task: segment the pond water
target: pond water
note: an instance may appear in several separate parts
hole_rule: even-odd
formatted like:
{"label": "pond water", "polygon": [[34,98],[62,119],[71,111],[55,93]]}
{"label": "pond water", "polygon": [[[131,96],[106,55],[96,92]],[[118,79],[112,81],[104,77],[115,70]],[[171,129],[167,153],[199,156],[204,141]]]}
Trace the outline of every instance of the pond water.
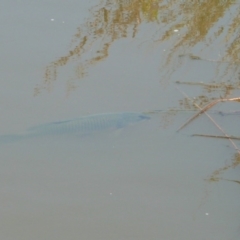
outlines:
{"label": "pond water", "polygon": [[[1,34],[1,75],[0,102],[1,110],[0,139],[4,135],[21,133],[33,126],[97,114],[133,112],[150,114],[151,119],[82,134],[75,133],[58,135],[46,134],[0,145],[0,203],[0,237],[7,240],[36,239],[131,240],[158,239],[196,240],[209,239],[213,240],[240,239],[240,216],[239,209],[240,187],[238,142],[231,143],[228,139],[191,136],[197,134],[224,135],[215,125],[219,123],[226,134],[240,136],[238,114],[226,115],[210,112],[216,124],[213,124],[204,113],[178,132],[179,127],[197,112],[197,103],[201,108],[215,99],[237,97],[239,92],[239,42],[234,23],[239,23],[239,5],[232,3],[213,4],[196,1],[172,4],[168,1],[74,1],[34,1],[24,0],[13,2],[3,0],[0,17],[3,24]],[[239,110],[239,102],[219,102],[213,110],[224,112]]]}

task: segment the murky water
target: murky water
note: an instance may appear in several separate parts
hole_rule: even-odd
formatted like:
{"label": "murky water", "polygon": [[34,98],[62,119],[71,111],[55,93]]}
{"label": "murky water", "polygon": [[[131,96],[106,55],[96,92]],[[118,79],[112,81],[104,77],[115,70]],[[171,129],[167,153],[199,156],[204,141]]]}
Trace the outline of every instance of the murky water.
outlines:
{"label": "murky water", "polygon": [[[178,128],[191,117],[196,108],[193,103],[203,106],[215,99],[237,97],[239,92],[239,55],[234,30],[232,35],[226,30],[232,29],[239,20],[233,17],[238,10],[238,5],[232,3],[199,5],[199,1],[179,5],[160,1],[90,1],[86,2],[40,1],[31,2],[27,0],[14,3],[4,1],[0,16],[3,26],[0,50],[2,55],[0,99],[1,115],[0,135],[21,133],[32,126],[102,113],[128,112],[149,113],[155,110],[167,110],[160,112],[151,113],[151,120],[123,125],[83,134],[47,134],[31,138],[25,138],[0,145],[0,199],[0,239],[59,239],[107,240],[114,239],[129,240],[158,239],[196,240],[209,239],[214,240],[239,239],[240,233],[239,196],[239,154],[229,139],[216,139],[204,137],[193,137],[192,134],[223,135],[209,119],[203,114],[177,133]],[[226,115],[209,113],[228,135],[240,136],[237,115]],[[213,110],[225,111],[239,110],[239,103],[235,102],[218,103]],[[223,45],[222,39],[230,44]],[[207,12],[214,7],[215,11]]]}

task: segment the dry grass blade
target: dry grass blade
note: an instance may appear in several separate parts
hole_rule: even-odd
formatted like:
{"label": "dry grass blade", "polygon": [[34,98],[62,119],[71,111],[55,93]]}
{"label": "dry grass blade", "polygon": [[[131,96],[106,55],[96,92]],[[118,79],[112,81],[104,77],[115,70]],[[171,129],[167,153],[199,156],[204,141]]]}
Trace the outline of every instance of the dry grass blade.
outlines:
{"label": "dry grass blade", "polygon": [[[176,131],[178,131],[182,129],[184,127],[190,122],[200,115],[202,113],[204,113],[213,123],[224,135],[227,138],[238,153],[239,155],[240,153],[240,151],[235,143],[225,132],[215,121],[206,111],[207,110],[215,105],[219,102],[230,101],[236,101],[240,102],[240,97],[236,97],[238,98],[220,99],[216,100],[210,103],[202,109],[201,107],[194,103],[194,104],[200,111],[191,118],[183,125]],[[176,87],[178,91],[179,91],[185,96],[186,96],[188,100],[192,100],[187,96],[187,94],[182,91],[177,87]]]}
{"label": "dry grass blade", "polygon": [[215,105],[219,102],[221,101],[221,99],[217,99],[219,100],[216,100],[212,102],[207,105],[194,115],[177,130],[177,132],[181,130],[182,129],[192,121],[198,117],[200,115],[205,112],[209,109]]}
{"label": "dry grass blade", "polygon": [[223,136],[215,135],[201,134],[192,134],[192,136],[205,137],[218,138],[225,139],[229,139],[240,140],[240,137],[232,136]]}
{"label": "dry grass blade", "polygon": [[204,113],[212,107],[216,105],[217,103],[222,102],[231,101],[235,101],[240,102],[240,97],[236,97],[238,98],[221,99],[219,99],[215,100],[208,104],[198,112],[194,115],[177,130],[177,132],[184,128],[187,125],[192,121],[197,118],[197,117],[203,113]]}

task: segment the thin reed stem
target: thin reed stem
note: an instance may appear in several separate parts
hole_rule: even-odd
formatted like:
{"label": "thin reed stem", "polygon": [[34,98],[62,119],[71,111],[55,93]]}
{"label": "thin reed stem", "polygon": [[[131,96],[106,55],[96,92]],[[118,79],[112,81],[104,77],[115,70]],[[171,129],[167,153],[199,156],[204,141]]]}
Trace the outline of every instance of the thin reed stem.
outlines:
{"label": "thin reed stem", "polygon": [[192,134],[192,136],[205,137],[216,138],[229,139],[240,140],[240,137],[232,136],[223,136],[215,135],[201,134]]}
{"label": "thin reed stem", "polygon": [[[180,131],[183,128],[189,123],[196,118],[201,114],[204,113],[213,123],[224,135],[231,143],[235,150],[240,154],[240,151],[237,146],[231,138],[231,136],[228,136],[225,132],[216,122],[206,111],[215,105],[219,102],[232,101],[240,101],[240,97],[236,97],[238,98],[220,99],[218,99],[213,101],[203,108],[202,108],[195,103],[193,103],[200,111],[191,118],[176,131]],[[176,87],[178,91],[180,91],[188,100],[192,101],[185,92],[181,91],[178,87]]]}
{"label": "thin reed stem", "polygon": [[[240,102],[240,97],[236,97],[238,98],[221,99],[219,99],[215,100],[208,104],[203,108],[201,108],[195,104],[193,104],[201,110],[194,115],[177,130],[177,132],[184,128],[187,125],[192,121],[197,118],[197,117],[203,113],[204,113],[208,110],[214,106],[218,103],[221,102],[232,101],[236,101]],[[177,89],[179,90],[178,87]],[[185,93],[184,95],[186,96]]]}

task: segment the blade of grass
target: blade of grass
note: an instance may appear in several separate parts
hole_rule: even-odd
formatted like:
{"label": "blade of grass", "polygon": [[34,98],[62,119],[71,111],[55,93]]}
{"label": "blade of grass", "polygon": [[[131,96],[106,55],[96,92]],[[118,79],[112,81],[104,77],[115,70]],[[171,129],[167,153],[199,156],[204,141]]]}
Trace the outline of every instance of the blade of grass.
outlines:
{"label": "blade of grass", "polygon": [[[197,118],[197,117],[203,113],[207,114],[205,112],[211,108],[215,105],[220,102],[233,101],[235,101],[240,102],[240,97],[236,97],[238,98],[221,99],[218,99],[213,101],[205,106],[204,108],[200,108],[197,104],[193,104],[201,110],[194,115],[177,130],[177,132],[184,128],[187,125],[192,121]],[[176,88],[180,91],[181,93],[180,89]],[[188,100],[190,100],[189,97]],[[186,96],[185,93],[184,95]]]}
{"label": "blade of grass", "polygon": [[[179,131],[184,127],[190,122],[200,115],[202,113],[204,113],[213,123],[224,135],[230,142],[236,151],[240,154],[240,151],[234,142],[216,122],[206,111],[206,109],[208,109],[212,107],[219,102],[226,101],[240,101],[240,97],[236,97],[238,98],[223,99],[219,99],[212,102],[203,108],[202,108],[195,103],[193,103],[200,111],[187,121],[184,125],[180,127],[177,131]],[[182,91],[177,87],[175,86],[179,92],[180,91],[188,100],[192,101],[187,94]]]}
{"label": "blade of grass", "polygon": [[240,140],[240,137],[232,136],[225,136],[215,135],[201,134],[192,134],[192,136],[205,137],[218,138],[225,139],[229,139]]}

